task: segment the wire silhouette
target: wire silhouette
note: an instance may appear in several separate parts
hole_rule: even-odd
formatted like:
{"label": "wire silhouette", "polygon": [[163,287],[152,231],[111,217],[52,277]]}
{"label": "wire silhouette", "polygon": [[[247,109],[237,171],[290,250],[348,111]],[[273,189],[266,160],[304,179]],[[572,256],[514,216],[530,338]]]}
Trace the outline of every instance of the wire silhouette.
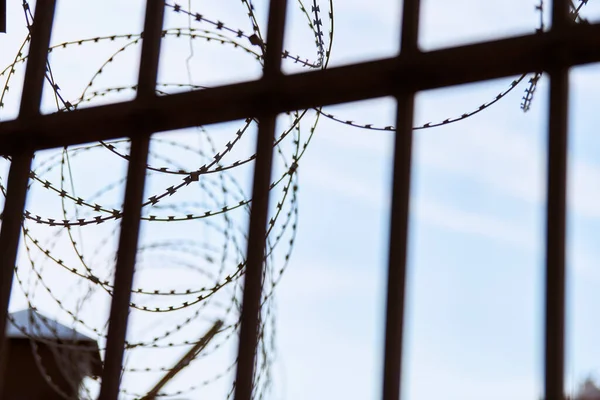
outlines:
{"label": "wire silhouette", "polygon": [[[242,183],[243,170],[251,167],[256,156],[245,144],[256,130],[256,120],[248,118],[229,132],[226,141],[218,139],[207,126],[188,130],[185,137],[153,135],[146,175],[152,189],[143,205],[142,224],[149,233],[143,236],[138,252],[137,275],[141,277],[132,291],[130,322],[145,327],[128,338],[121,393],[125,398],[142,398],[144,387],[137,384],[141,376],[157,376],[171,370],[171,358],[163,362],[153,354],[177,354],[196,343],[198,333],[218,320],[225,322],[212,341],[189,361],[188,370],[209,360],[226,358],[227,349],[234,345],[240,322],[241,279],[245,269],[246,224],[252,199]],[[129,139],[120,139],[63,148],[37,155],[30,174],[29,190],[36,201],[25,210],[22,228],[24,257],[15,268],[17,283],[29,306],[34,309],[53,309],[68,325],[95,335],[103,351],[107,330],[106,319],[93,308],[110,298],[113,288],[114,256],[122,209],[119,198],[125,182],[124,176],[102,176],[102,162],[112,163],[112,169],[126,165],[129,155]],[[254,396],[257,400],[266,397],[272,386],[271,366],[275,356],[276,318],[274,293],[289,264],[295,241],[299,218],[298,173],[302,157],[314,136],[321,117],[360,129],[394,131],[394,127],[354,121],[319,108],[288,113],[287,123],[277,136],[274,148],[278,162],[277,174],[270,187],[275,204],[268,226],[261,319]],[[163,38],[190,41],[190,53],[185,62],[188,82],[159,82],[156,93],[166,96],[180,90],[203,90],[208,87],[193,83],[190,62],[194,56],[194,45],[201,42],[223,46],[246,55],[261,65],[265,51],[264,33],[251,0],[240,0],[252,29],[245,31],[193,10],[189,0],[187,8],[175,3],[167,3],[168,10],[187,22],[187,26],[163,30]],[[144,40],[142,32],[77,39],[57,44],[47,50],[52,54],[100,44],[114,44],[115,48],[83,87],[81,95],[71,98],[63,93],[51,60],[47,64],[46,80],[55,103],[55,112],[68,112],[112,98],[136,93],[136,85],[96,88],[102,76]],[[307,58],[287,50],[282,53],[283,61],[309,69],[327,69],[334,47],[334,2],[313,0],[307,5],[298,0],[297,7],[306,19],[314,45],[314,58]],[[462,121],[493,106],[522,84],[527,82],[521,107],[524,112],[530,109],[541,73],[533,72],[512,80],[505,90],[462,114],[414,127],[418,131]],[[232,379],[237,360],[232,360],[205,380],[192,386],[170,386],[156,397],[189,396],[208,386],[222,383],[226,388],[226,398],[232,397],[235,382],[224,382]],[[67,397],[48,375],[38,349],[40,343],[48,344],[67,372],[74,365],[66,350],[74,347],[53,339],[31,334],[17,325],[18,329],[29,336],[38,368],[57,392]],[[11,101],[11,82],[27,59],[25,51],[30,38],[28,33],[10,64],[0,72],[4,80],[0,96],[0,109]],[[99,383],[89,380],[80,391],[81,398],[94,398]],[[572,3],[572,18],[579,23],[587,23],[580,13],[587,0]],[[99,178],[82,186],[78,172],[93,169]],[[29,29],[34,20],[27,0],[23,4],[25,24]],[[541,18],[536,31],[544,31],[544,4],[541,0],[535,7]],[[0,190],[4,196],[6,189],[0,177]]]}

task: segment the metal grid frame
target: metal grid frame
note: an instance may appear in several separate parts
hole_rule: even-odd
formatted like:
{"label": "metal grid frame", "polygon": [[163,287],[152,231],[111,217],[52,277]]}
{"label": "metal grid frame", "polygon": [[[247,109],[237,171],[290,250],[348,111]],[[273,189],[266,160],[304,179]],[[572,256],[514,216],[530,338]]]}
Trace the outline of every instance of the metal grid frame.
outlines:
{"label": "metal grid frame", "polygon": [[418,46],[420,0],[404,0],[399,56],[325,70],[284,76],[280,69],[287,0],[271,0],[264,71],[262,79],[158,98],[155,92],[165,0],[147,0],[143,43],[137,97],[129,102],[43,116],[39,112],[47,53],[56,0],[38,0],[19,115],[14,121],[0,122],[0,154],[12,156],[0,237],[0,361],[5,359],[5,331],[11,287],[32,156],[36,150],[127,136],[132,140],[115,279],[100,400],[117,400],[127,324],[127,312],[134,269],[149,138],[152,133],[249,117],[259,118],[259,127],[247,256],[235,396],[236,400],[251,400],[264,249],[276,114],[291,110],[389,96],[397,98],[397,123],[394,156],[382,399],[399,400],[401,391],[403,329],[408,231],[414,96],[418,91],[494,79],[532,71],[546,71],[550,76],[547,191],[544,400],[564,400],[565,267],[566,178],[567,174],[568,71],[571,66],[600,61],[600,24],[573,24],[569,17],[569,0],[553,0],[552,5],[552,28],[547,32],[421,53]]}

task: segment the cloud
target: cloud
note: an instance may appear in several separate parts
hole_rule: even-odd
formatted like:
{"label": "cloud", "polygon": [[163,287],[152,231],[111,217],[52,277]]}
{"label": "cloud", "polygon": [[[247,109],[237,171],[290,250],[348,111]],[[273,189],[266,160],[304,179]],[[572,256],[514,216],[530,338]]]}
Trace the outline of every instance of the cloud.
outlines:
{"label": "cloud", "polygon": [[424,222],[430,224],[456,232],[481,236],[491,239],[497,240],[528,249],[535,248],[535,238],[527,231],[522,229],[522,225],[517,222],[504,220],[487,214],[472,212],[442,204],[438,202],[427,199],[413,198],[413,214],[419,222]]}
{"label": "cloud", "polygon": [[[456,124],[451,128],[416,132],[413,165],[417,171],[441,173],[448,179],[466,179],[481,186],[499,196],[522,201],[526,203],[541,206],[545,205],[546,169],[546,154],[545,145],[538,140],[539,136],[538,132],[528,132],[526,128],[515,129],[503,124],[474,123],[468,120]],[[569,211],[578,216],[596,218],[600,218],[600,165],[583,160],[571,151],[569,157]],[[390,142],[383,140],[365,140],[364,135],[350,134],[344,135],[326,135],[325,139],[337,148],[361,153],[365,156],[391,158]],[[328,176],[328,168],[318,167],[324,176],[311,176],[312,180],[334,182],[334,187],[358,198],[372,198],[372,201],[381,202],[380,198],[373,197],[372,190],[364,188],[364,183],[351,182],[352,178],[348,176],[335,178]]]}
{"label": "cloud", "polygon": [[[523,224],[519,221],[511,221],[486,213],[470,211],[461,207],[444,203],[434,198],[421,196],[414,196],[411,200],[413,222],[433,225],[451,231],[481,236],[511,244],[522,248],[531,249],[535,247],[535,238],[528,231],[523,229]],[[385,196],[386,191],[373,180],[366,182],[336,169],[331,166],[317,165],[311,165],[310,169],[306,164],[303,170],[303,178],[306,183],[335,194],[341,199],[349,199],[373,207],[379,207],[382,211],[390,208],[390,199]]]}
{"label": "cloud", "polygon": [[[541,206],[545,205],[546,171],[546,152],[540,145],[520,132],[503,131],[488,129],[484,132],[467,128],[456,134],[448,135],[440,135],[418,154],[419,167],[430,168],[456,177],[467,178],[484,186],[499,195]],[[600,165],[585,162],[570,151],[568,210],[578,216],[596,218],[600,217]]]}

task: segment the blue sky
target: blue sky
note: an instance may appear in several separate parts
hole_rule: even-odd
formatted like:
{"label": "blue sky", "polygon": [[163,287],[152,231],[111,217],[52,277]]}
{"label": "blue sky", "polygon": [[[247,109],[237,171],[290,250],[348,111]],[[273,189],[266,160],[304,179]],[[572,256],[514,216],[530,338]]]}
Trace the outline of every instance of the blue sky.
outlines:
{"label": "blue sky", "polygon": [[[546,129],[548,80],[541,79],[531,111],[524,113],[518,108],[526,85],[522,84],[494,106],[460,123],[415,132],[404,397],[408,400],[434,399],[536,399],[541,394],[543,350],[543,253]],[[277,359],[273,367],[275,383],[272,399],[379,398],[382,350],[392,133],[361,130],[321,118],[315,136],[300,164],[299,229],[291,263],[277,291]],[[600,164],[597,159],[600,142],[594,135],[598,117],[594,100],[600,81],[596,65],[572,70],[568,274],[568,358],[567,379],[571,388],[588,374],[599,374],[600,347],[596,344],[598,294],[597,247],[594,240],[600,230]],[[423,0],[421,46],[430,49],[532,32],[539,20],[533,0],[446,1]],[[332,66],[396,54],[400,2],[385,0],[335,2],[335,35],[331,62]],[[102,6],[63,0],[59,4],[54,42],[105,34],[136,32],[141,29],[142,1],[106,2]],[[513,78],[417,94],[415,123],[437,122],[475,109],[506,89]],[[259,77],[260,67],[247,55],[224,46],[202,44],[195,47],[190,76],[195,83],[209,85]],[[80,94],[92,74],[119,45],[102,43],[53,52],[51,59],[63,94],[72,99]],[[380,99],[326,108],[343,119],[386,126],[394,124],[394,99]],[[89,194],[102,184],[122,175],[125,165],[93,155],[75,171],[78,192]],[[166,38],[160,81],[188,83],[189,41]],[[95,84],[95,89],[134,83],[140,46],[118,55]],[[194,0],[191,9],[233,27],[250,30],[245,14],[238,0],[218,3]],[[314,58],[313,37],[302,16],[292,9],[286,47],[293,53]],[[0,46],[11,50],[25,35],[20,2],[9,2],[9,34],[0,38]],[[229,353],[199,366],[173,384],[185,386],[227,364]],[[148,285],[191,278],[184,272],[165,274],[158,269],[139,278]],[[58,206],[34,188],[30,208],[56,215]],[[228,141],[238,124],[224,124],[207,128],[218,143]],[[19,93],[12,93],[0,115],[3,120],[15,116]],[[48,272],[47,279],[56,290],[68,291],[61,272]],[[141,336],[148,324],[169,324],[171,320],[139,318],[135,332]],[[85,315],[99,324],[107,305],[106,298]],[[168,12],[167,26],[187,27],[187,17]],[[224,389],[217,384],[192,394],[189,398],[218,395]],[[84,239],[92,246],[108,231],[94,227]],[[595,21],[600,14],[600,6],[592,0],[583,13]],[[252,153],[252,136],[238,146],[239,158]],[[166,237],[191,232],[174,226],[161,232]],[[259,20],[266,21],[266,8],[263,1],[255,3]],[[69,321],[48,302],[46,313]],[[236,175],[248,189],[249,168]],[[24,307],[23,297],[15,293],[12,309]],[[137,361],[153,365],[157,357],[148,353]],[[128,380],[132,387],[146,387],[140,377]],[[93,104],[126,99],[127,95],[108,97]],[[119,188],[105,200],[118,205]],[[150,188],[162,187],[164,181],[152,177]],[[13,52],[6,50],[0,58],[6,66]],[[44,111],[52,112],[51,97],[45,97]],[[180,141],[193,136],[190,132],[177,134]],[[243,228],[246,218],[238,214],[237,224]],[[192,157],[177,161],[194,166]],[[189,193],[190,199],[201,196],[198,191]],[[286,73],[299,70],[286,64]],[[178,355],[172,351],[166,356],[169,361]],[[199,232],[212,232],[203,225]]]}

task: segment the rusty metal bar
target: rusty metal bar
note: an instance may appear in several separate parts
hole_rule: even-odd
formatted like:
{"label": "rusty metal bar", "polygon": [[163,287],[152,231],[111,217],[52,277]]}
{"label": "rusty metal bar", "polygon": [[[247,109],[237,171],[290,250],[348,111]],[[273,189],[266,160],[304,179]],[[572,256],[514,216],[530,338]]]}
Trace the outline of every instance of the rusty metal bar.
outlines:
{"label": "rusty metal bar", "polygon": [[[564,400],[565,324],[565,272],[567,172],[568,164],[567,156],[568,148],[569,66],[564,64],[564,54],[560,51],[555,53],[549,69],[550,77],[550,89],[548,149],[546,236],[546,270],[545,293],[545,341],[544,400]],[[552,30],[559,35],[567,30],[572,23],[569,16],[570,0],[552,0]]]}
{"label": "rusty metal bar", "polygon": [[0,33],[6,33],[7,27],[7,7],[6,0],[0,0]]}
{"label": "rusty metal bar", "polygon": [[384,365],[383,372],[383,400],[400,400],[404,327],[404,318],[407,256],[408,248],[408,233],[410,182],[412,150],[412,127],[414,104],[414,94],[397,96],[398,107],[397,130],[395,138],[392,201],[388,270]]}
{"label": "rusty metal bar", "polygon": [[565,313],[565,261],[566,215],[567,168],[568,74],[566,68],[551,74],[549,139],[548,158],[546,252],[545,355],[545,400],[563,400],[564,385]]}
{"label": "rusty metal bar", "polygon": [[420,0],[403,0],[402,22],[401,31],[400,51],[408,56],[413,55],[418,52],[419,27],[420,25]]}
{"label": "rusty metal bar", "polygon": [[552,0],[552,30],[559,31],[563,29],[573,22],[569,15],[571,8],[571,0]]}
{"label": "rusty metal bar", "polygon": [[[235,400],[251,400],[252,396],[260,315],[260,305],[262,294],[262,280],[271,178],[276,115],[265,110],[259,110],[258,114],[250,114],[246,116],[258,116],[257,156],[254,170],[253,193],[250,218],[246,265],[244,277],[244,287],[235,388]],[[281,54],[283,46],[287,4],[287,0],[270,0],[266,51],[265,56],[262,85],[270,85],[281,76]],[[265,104],[277,103],[278,99],[271,97],[265,99]]]}
{"label": "rusty metal bar", "polygon": [[[545,71],[555,64],[553,55],[562,52],[564,64],[570,66],[600,61],[600,24],[571,24],[561,31],[561,36],[552,31],[525,36],[411,55],[402,55],[388,59],[274,78],[272,84],[266,85],[264,81],[252,81],[193,92],[162,96],[144,104],[133,101],[43,116],[26,121],[0,122],[0,151],[5,154],[18,150],[23,144],[23,139],[40,149],[136,135],[133,131],[141,124],[152,124],[158,132],[239,119],[262,112],[272,114],[311,107],[395,95],[398,90],[418,91],[516,75],[530,71]],[[279,101],[267,101],[275,97]]]}
{"label": "rusty metal bar", "polygon": [[[139,236],[140,218],[144,192],[146,170],[150,136],[153,132],[152,127],[146,124],[141,124],[133,132],[138,133],[131,140],[131,145],[122,220],[114,281],[114,288],[110,315],[102,382],[99,400],[114,400],[118,398],[122,365],[126,336],[128,315]],[[143,104],[151,101],[156,96],[155,92],[160,54],[161,37],[165,4],[164,0],[147,0],[143,39],[136,102]]]}
{"label": "rusty metal bar", "polygon": [[[408,233],[411,173],[414,105],[414,91],[408,90],[401,90],[397,95],[397,118],[395,140],[389,246],[385,341],[382,400],[399,400],[401,396],[405,297],[407,257],[409,240]],[[401,36],[401,53],[409,57],[419,54],[418,43],[420,10],[420,0],[404,0]]]}
{"label": "rusty metal bar", "polygon": [[[25,148],[12,156],[8,177],[6,198],[2,218],[0,233],[0,379],[0,393],[2,393],[7,350],[5,334],[14,270],[17,257],[29,176],[33,152],[31,148]],[[38,0],[36,4],[32,34],[18,118],[20,120],[28,120],[39,115],[43,89],[47,58],[55,10],[55,0]]]}
{"label": "rusty metal bar", "polygon": [[216,335],[223,325],[223,321],[218,320],[204,336],[180,359],[173,368],[170,369],[164,376],[141,400],[154,400],[157,396],[162,388],[171,380],[195,358],[196,358],[200,351],[204,349],[212,339]]}

